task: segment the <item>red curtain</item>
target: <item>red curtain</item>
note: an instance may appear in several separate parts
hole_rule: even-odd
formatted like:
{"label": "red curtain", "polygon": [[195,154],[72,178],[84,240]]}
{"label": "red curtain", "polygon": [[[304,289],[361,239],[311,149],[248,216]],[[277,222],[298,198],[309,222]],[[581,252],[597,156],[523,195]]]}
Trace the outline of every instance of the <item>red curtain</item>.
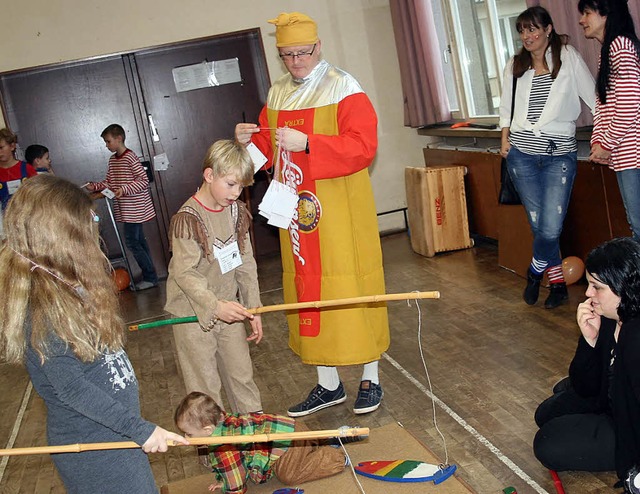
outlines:
{"label": "red curtain", "polygon": [[[570,44],[574,46],[581,54],[594,75],[597,73],[597,68],[601,45],[595,40],[589,40],[584,37],[583,30],[579,25],[580,14],[577,7],[578,0],[559,1],[555,0],[527,0],[527,6],[532,6],[539,5],[545,8],[550,14],[553,21],[556,32],[570,36]],[[639,34],[640,26],[640,2],[637,0],[630,0],[628,4],[636,29],[636,34]]]}
{"label": "red curtain", "polygon": [[404,125],[411,127],[420,127],[450,120],[451,114],[442,67],[439,44],[437,40],[431,0],[390,0],[390,6],[400,70],[404,102]]}

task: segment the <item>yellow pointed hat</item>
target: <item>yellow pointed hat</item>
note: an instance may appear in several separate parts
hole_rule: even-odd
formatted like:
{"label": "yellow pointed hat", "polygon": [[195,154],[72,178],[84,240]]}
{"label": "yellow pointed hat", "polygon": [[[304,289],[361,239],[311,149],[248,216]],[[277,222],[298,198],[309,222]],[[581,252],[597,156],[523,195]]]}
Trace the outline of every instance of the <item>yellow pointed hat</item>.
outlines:
{"label": "yellow pointed hat", "polygon": [[278,48],[282,47],[311,45],[318,42],[317,27],[316,22],[307,15],[297,12],[290,13],[282,13],[275,19],[268,20],[269,23],[276,25],[276,45]]}

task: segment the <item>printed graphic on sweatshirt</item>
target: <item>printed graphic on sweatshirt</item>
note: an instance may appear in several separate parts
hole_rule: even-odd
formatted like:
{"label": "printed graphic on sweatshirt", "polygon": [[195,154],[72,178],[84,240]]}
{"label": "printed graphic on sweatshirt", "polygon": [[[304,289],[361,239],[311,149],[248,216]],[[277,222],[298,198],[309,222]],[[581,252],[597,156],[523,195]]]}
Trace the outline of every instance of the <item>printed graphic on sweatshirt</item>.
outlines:
{"label": "printed graphic on sweatshirt", "polygon": [[115,392],[126,389],[129,385],[138,383],[132,366],[124,350],[121,350],[115,353],[107,354],[103,356],[104,363],[102,365],[107,367],[110,382],[114,391]]}

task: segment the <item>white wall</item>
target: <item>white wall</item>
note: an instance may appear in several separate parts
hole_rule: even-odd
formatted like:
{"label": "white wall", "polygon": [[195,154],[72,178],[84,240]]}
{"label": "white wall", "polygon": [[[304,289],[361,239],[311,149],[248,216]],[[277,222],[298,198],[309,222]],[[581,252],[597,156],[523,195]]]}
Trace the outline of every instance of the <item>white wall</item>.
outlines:
{"label": "white wall", "polygon": [[[379,116],[379,151],[371,171],[378,212],[386,211],[405,206],[404,171],[405,166],[417,166],[423,163],[422,149],[429,141],[403,125],[402,95],[388,0],[302,0],[296,1],[254,0],[182,0],[173,2],[166,0],[24,0],[5,2],[2,8],[4,50],[0,62],[0,72],[4,72],[67,61],[133,51],[137,49],[257,27],[261,29],[271,80],[277,79],[284,71],[275,49],[274,26],[266,22],[281,12],[302,11],[317,20],[324,56],[327,60],[353,74],[359,81],[373,102]],[[402,214],[380,218],[381,231],[403,226]]]}

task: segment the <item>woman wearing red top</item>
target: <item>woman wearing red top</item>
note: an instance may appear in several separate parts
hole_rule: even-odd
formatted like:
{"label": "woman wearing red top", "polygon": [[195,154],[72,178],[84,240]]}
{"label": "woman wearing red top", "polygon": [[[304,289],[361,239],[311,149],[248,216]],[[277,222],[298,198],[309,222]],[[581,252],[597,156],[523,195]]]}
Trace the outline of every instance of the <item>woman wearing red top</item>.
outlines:
{"label": "woman wearing red top", "polygon": [[581,15],[580,24],[584,30],[585,37],[598,40],[602,44],[597,82],[597,100],[591,144],[590,161],[605,164],[615,171],[631,229],[635,239],[640,242],[640,147],[640,44],[626,0],[580,0],[578,6]]}

